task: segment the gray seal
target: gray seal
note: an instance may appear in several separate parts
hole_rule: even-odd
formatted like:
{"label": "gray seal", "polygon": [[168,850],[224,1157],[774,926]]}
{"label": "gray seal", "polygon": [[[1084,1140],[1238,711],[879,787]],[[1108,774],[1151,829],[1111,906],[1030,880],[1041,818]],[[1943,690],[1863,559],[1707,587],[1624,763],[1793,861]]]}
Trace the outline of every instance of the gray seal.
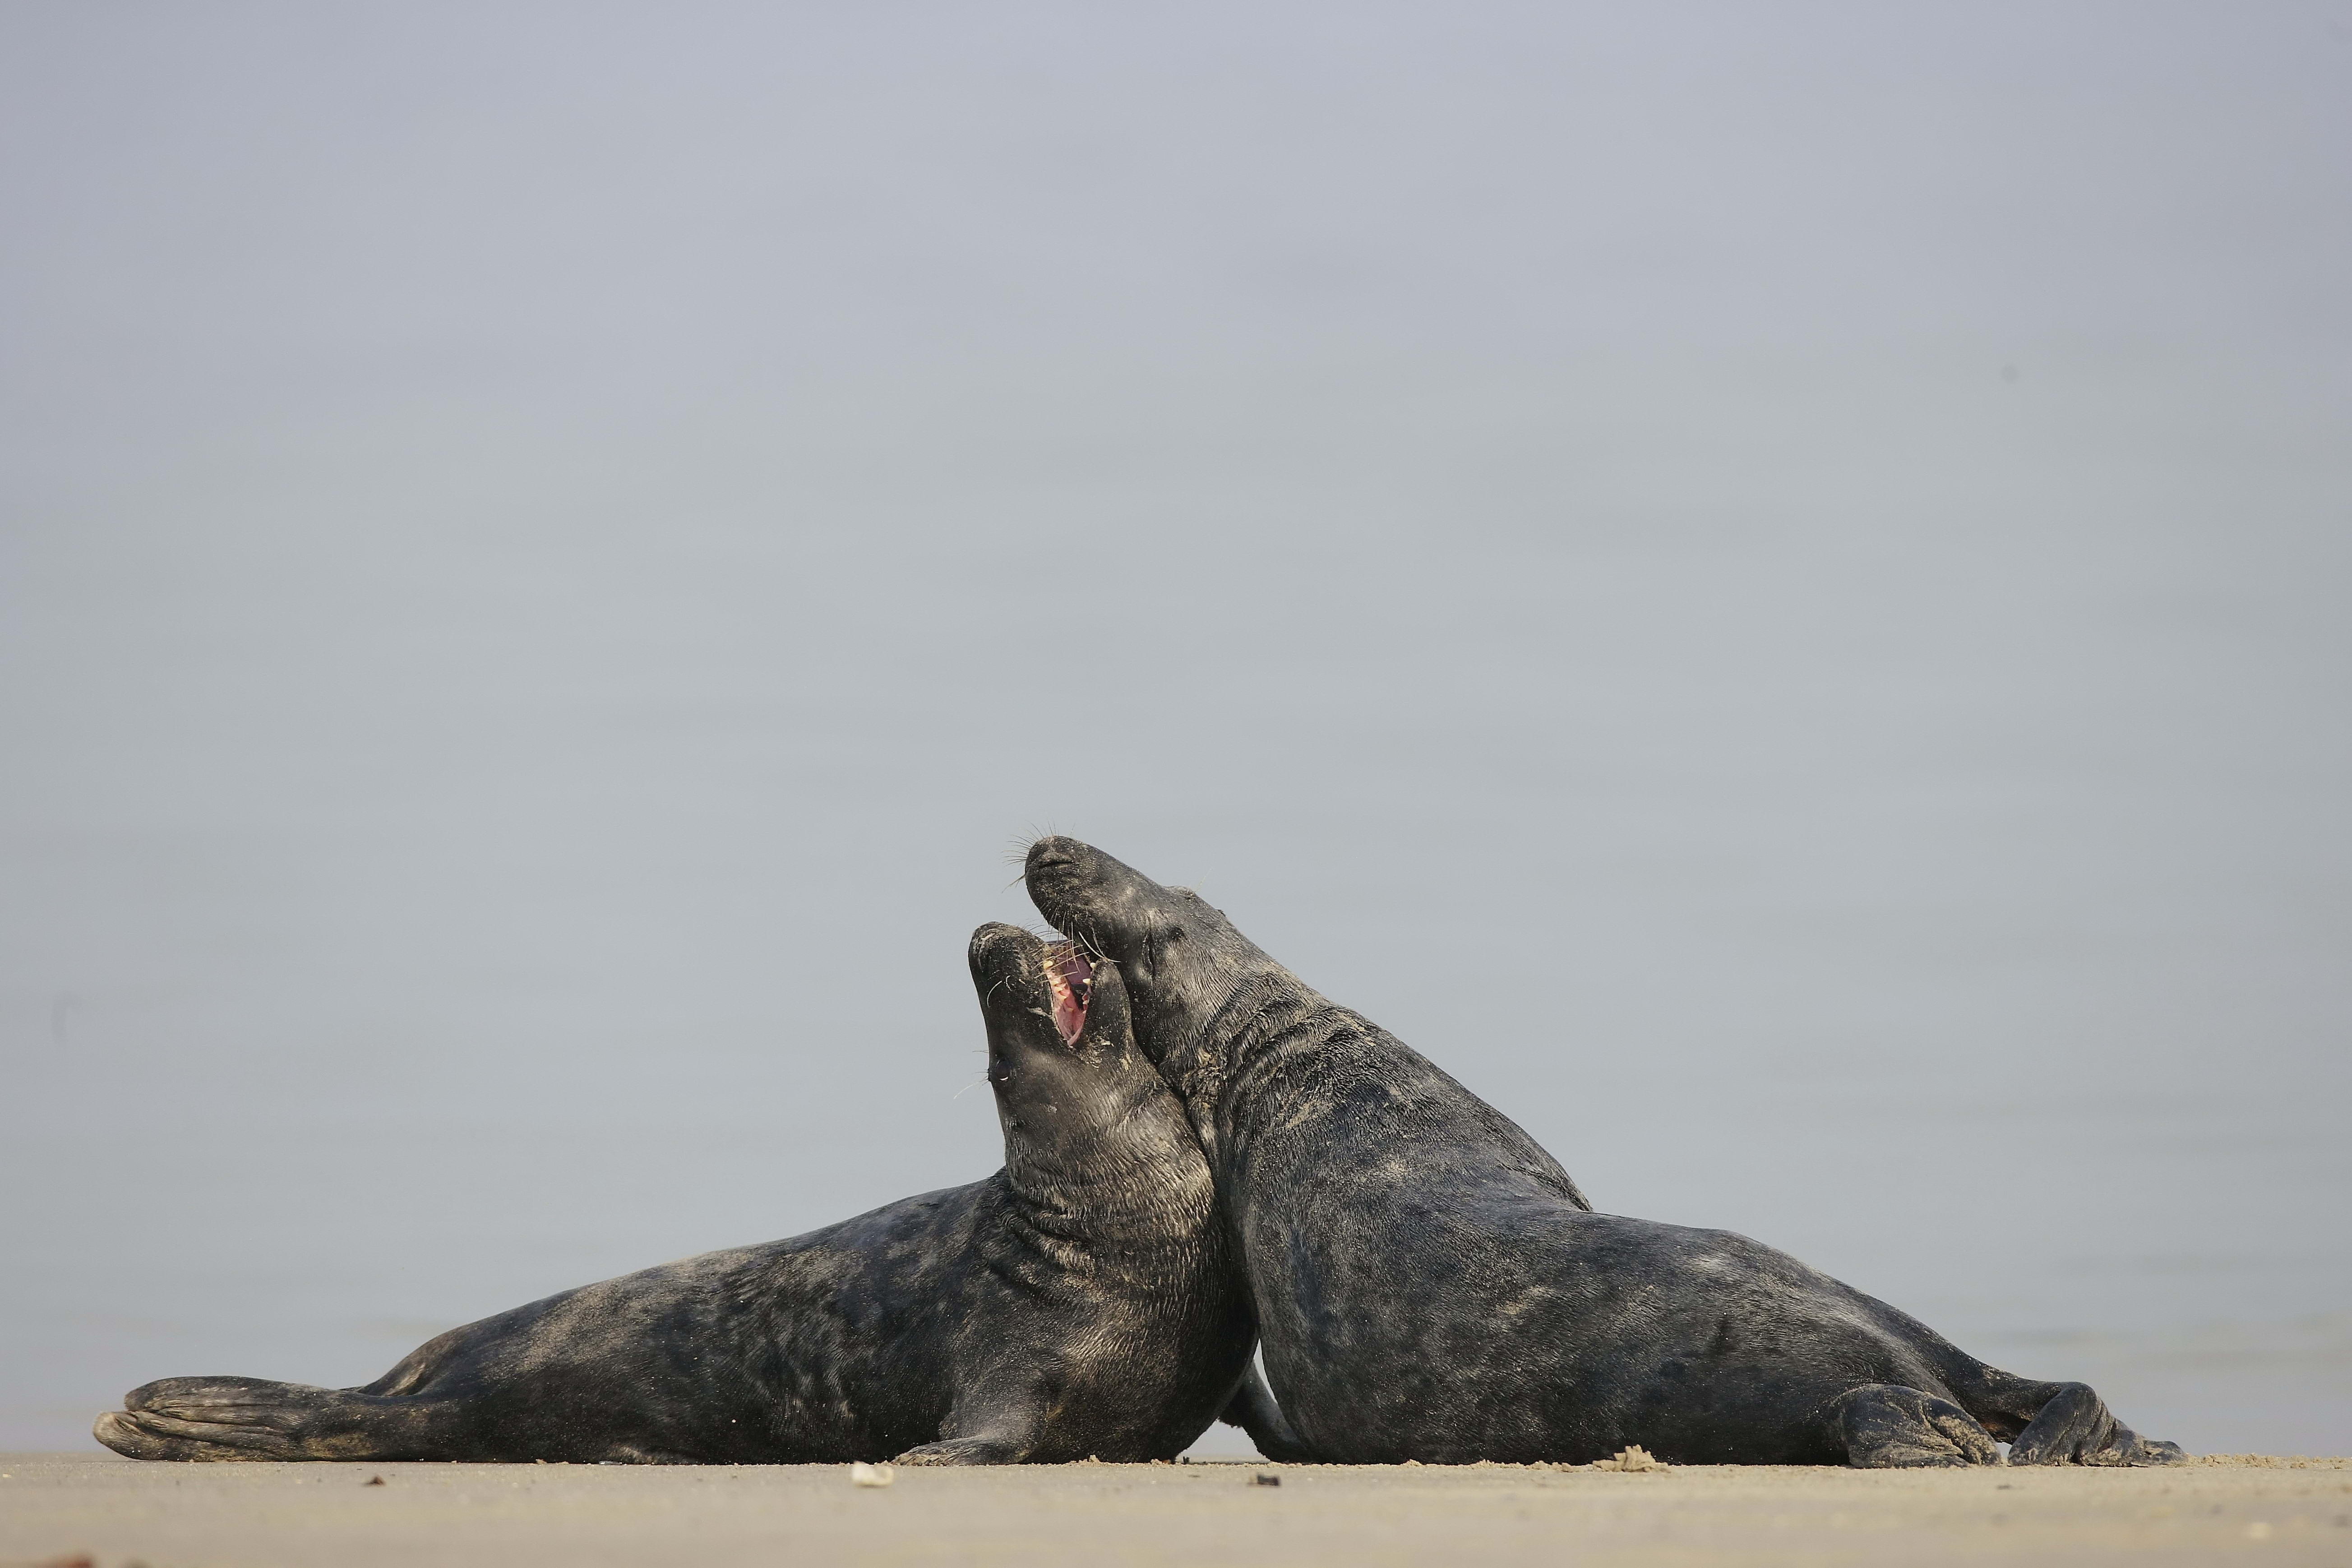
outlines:
{"label": "gray seal", "polygon": [[1171,1458],[1192,1442],[1240,1388],[1253,1345],[1254,1323],[1205,1163],[1181,1107],[1135,1046],[1118,970],[1006,925],[977,931],[968,955],[983,1013],[1006,1164],[984,1181],[916,1196],[789,1240],[705,1255],[557,1295],[441,1334],[365,1388],[333,1390],[239,1377],[173,1378],[145,1384],[95,1424],[99,1441],[133,1458],[772,1463],[889,1458],[923,1465]]}
{"label": "gray seal", "polygon": [[1267,1379],[1279,1403],[1244,1386],[1235,1414],[1270,1458],[1349,1462],[1593,1461],[1636,1444],[1668,1462],[1951,1466],[1996,1462],[2003,1440],[2014,1463],[2150,1464],[2179,1460],[2179,1447],[2134,1435],[2084,1384],[2032,1382],[1979,1363],[1907,1314],[1743,1236],[1596,1213],[1559,1164],[1513,1122],[1374,1023],[1317,994],[1192,891],[1162,886],[1086,843],[1049,836],[1028,850],[1025,880],[1037,909],[1060,931],[1120,966],[1140,1045],[1183,1101],[1210,1163],[1256,1308]]}

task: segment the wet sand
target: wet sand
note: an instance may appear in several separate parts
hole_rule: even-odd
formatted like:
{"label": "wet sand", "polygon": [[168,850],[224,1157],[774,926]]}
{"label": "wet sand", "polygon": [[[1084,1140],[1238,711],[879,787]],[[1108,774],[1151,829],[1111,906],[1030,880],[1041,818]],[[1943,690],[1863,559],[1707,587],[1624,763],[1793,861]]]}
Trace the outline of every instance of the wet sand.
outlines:
{"label": "wet sand", "polygon": [[1630,1563],[1688,1565],[2000,1562],[2352,1563],[2352,1459],[2217,1459],[2168,1470],[2008,1470],[1858,1472],[1839,1469],[1697,1468],[1625,1473],[1535,1467],[1336,1468],[1234,1463],[900,1471],[886,1489],[854,1487],[845,1467],[664,1468],[408,1465],[145,1465],[93,1455],[0,1456],[0,1565],[89,1559],[99,1568],[402,1564],[494,1565],[876,1563],[1134,1564]]}

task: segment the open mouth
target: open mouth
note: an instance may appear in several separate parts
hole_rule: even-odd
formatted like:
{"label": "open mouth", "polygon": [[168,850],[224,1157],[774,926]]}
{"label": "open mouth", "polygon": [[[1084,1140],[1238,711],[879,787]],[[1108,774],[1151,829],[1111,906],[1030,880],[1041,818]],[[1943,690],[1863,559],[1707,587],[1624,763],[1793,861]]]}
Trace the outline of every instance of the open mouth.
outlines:
{"label": "open mouth", "polygon": [[1042,965],[1050,994],[1053,1021],[1066,1045],[1075,1047],[1083,1030],[1091,994],[1091,964],[1073,942],[1046,944]]}

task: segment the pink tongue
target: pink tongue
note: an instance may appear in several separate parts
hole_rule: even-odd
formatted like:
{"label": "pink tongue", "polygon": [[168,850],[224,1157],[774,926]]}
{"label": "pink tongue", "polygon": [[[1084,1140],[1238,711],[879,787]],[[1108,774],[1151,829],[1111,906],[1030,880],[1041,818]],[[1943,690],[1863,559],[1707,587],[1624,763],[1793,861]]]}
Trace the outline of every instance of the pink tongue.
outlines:
{"label": "pink tongue", "polygon": [[1086,990],[1092,968],[1074,946],[1050,949],[1046,965],[1054,1022],[1066,1045],[1075,1046],[1084,1027],[1087,1013]]}

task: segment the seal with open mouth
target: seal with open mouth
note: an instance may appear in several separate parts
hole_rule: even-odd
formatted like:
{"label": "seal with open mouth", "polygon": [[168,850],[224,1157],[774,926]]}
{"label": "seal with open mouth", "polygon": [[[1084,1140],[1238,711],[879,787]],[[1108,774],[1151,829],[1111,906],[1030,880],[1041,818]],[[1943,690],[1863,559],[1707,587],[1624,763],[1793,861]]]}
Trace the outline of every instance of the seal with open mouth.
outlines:
{"label": "seal with open mouth", "polygon": [[1181,1107],[1135,1046],[1118,968],[1008,926],[989,925],[972,937],[969,966],[982,1005],[1006,1165],[985,1181],[917,1196],[790,1240],[706,1255],[558,1295],[441,1334],[365,1388],[335,1390],[235,1377],[173,1378],[142,1385],[94,1427],[101,1443],[133,1458],[774,1463],[885,1458],[936,1464],[1170,1458],[1188,1446],[1236,1394],[1250,1357],[1255,1327],[1204,1161]]}
{"label": "seal with open mouth", "polygon": [[1270,1456],[1359,1462],[1590,1461],[1635,1445],[1672,1462],[1931,1466],[1994,1462],[2004,1439],[2012,1462],[2126,1465],[2178,1461],[2178,1447],[2137,1437],[2084,1384],[2023,1380],[1975,1360],[1911,1317],[1745,1237],[1594,1213],[1560,1166],[1510,1121],[1369,1019],[1328,1002],[1256,947],[1193,892],[1162,886],[1081,841],[1049,836],[1028,851],[1025,880],[1038,910],[1061,931],[1117,961],[1129,988],[1139,1042],[1184,1101],[1212,1166],[1256,1305],[1264,1359],[1278,1407],[1245,1384],[1235,1415]]}

